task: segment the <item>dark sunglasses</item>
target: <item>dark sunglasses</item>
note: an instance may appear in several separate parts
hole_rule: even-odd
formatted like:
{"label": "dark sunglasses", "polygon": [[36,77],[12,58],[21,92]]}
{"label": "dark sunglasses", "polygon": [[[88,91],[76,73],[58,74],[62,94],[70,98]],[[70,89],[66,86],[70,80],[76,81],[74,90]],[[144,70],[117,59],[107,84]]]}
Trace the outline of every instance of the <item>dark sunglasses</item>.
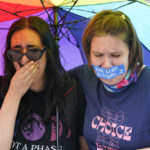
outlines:
{"label": "dark sunglasses", "polygon": [[43,54],[46,49],[47,48],[42,49],[38,48],[31,48],[33,49],[30,48],[26,53],[23,53],[19,50],[9,50],[7,51],[7,55],[9,59],[10,60],[16,62],[20,62],[22,58],[24,55],[28,57],[27,58],[33,61],[37,61],[37,60],[41,59],[41,58]]}

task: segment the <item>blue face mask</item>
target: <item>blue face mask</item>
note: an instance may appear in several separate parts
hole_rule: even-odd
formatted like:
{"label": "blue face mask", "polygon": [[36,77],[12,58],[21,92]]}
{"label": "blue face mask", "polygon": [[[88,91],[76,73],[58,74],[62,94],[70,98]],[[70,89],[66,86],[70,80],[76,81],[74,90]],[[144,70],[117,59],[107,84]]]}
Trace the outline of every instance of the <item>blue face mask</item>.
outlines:
{"label": "blue face mask", "polygon": [[119,65],[118,66],[116,65],[111,67],[107,69],[105,69],[105,68],[92,65],[93,69],[94,69],[97,76],[99,78],[108,79],[106,80],[112,79],[116,77],[125,73],[125,66],[123,64]]}

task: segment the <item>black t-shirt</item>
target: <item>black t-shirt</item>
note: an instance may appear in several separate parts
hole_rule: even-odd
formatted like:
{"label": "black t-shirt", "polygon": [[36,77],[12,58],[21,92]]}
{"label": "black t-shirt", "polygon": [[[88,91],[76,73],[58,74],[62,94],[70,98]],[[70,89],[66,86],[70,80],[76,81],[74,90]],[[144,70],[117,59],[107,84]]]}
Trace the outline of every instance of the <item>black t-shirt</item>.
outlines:
{"label": "black t-shirt", "polygon": [[[30,114],[22,121],[21,122],[18,118],[16,121],[14,133],[14,136],[11,148],[11,150],[56,150],[56,113],[54,112],[50,119],[48,121],[44,122],[41,116],[42,112],[43,114],[42,108],[44,93],[45,92],[41,92],[37,93],[31,92],[32,96],[32,112],[34,112]],[[78,150],[79,148],[79,136],[83,136],[82,130],[84,119],[84,111],[85,103],[83,95],[79,85],[73,80],[72,79],[72,83],[67,87],[66,86],[66,91],[64,94],[65,99],[64,100],[64,114],[60,114],[59,123],[59,150]]]}

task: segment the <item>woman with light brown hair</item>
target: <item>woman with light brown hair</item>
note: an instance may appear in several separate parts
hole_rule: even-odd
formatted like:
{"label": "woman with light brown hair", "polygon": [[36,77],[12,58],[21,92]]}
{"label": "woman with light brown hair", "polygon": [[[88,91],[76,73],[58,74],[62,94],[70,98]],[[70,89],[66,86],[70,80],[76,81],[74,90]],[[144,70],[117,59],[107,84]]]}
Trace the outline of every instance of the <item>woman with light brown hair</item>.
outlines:
{"label": "woman with light brown hair", "polygon": [[87,26],[83,35],[83,47],[88,61],[88,65],[84,65],[71,70],[71,74],[79,80],[83,88],[87,104],[86,106],[84,128],[84,136],[89,146],[90,150],[102,150],[107,149],[120,150],[130,150],[150,147],[150,82],[150,68],[143,65],[142,47],[135,30],[130,20],[127,15],[120,11],[104,10],[104,11],[97,13]]}

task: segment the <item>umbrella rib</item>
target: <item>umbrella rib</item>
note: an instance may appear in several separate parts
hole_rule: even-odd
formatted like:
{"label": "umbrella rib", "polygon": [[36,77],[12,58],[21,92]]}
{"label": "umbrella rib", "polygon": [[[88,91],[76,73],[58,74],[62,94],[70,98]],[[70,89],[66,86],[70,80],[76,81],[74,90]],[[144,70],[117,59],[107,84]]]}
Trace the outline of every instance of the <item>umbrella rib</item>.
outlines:
{"label": "umbrella rib", "polygon": [[14,13],[20,13],[30,11],[36,10],[40,10],[44,8],[38,8],[36,9],[30,9],[22,11],[17,11]]}
{"label": "umbrella rib", "polygon": [[126,6],[131,4],[135,2],[136,1],[131,1],[133,2],[130,2],[121,6],[118,7],[112,10],[117,10],[118,9]]}
{"label": "umbrella rib", "polygon": [[3,9],[0,9],[0,10],[10,14],[18,17],[23,17],[15,13],[12,13]]}
{"label": "umbrella rib", "polygon": [[77,47],[79,47],[77,45],[67,38],[69,37],[68,33],[66,37],[66,35],[64,35],[69,31],[65,32],[65,34],[62,32],[62,34],[61,38],[64,37],[73,45]]}
{"label": "umbrella rib", "polygon": [[0,28],[0,30],[9,30],[9,28]]}
{"label": "umbrella rib", "polygon": [[[80,30],[80,28],[75,28],[72,26],[73,27],[69,27],[63,26],[64,29],[72,30],[70,29],[76,30]],[[81,28],[81,30],[82,30],[82,29]]]}
{"label": "umbrella rib", "polygon": [[76,0],[74,4],[66,13],[58,22],[58,24],[62,21],[64,24],[64,20],[66,19],[64,19],[71,10],[75,5],[76,4],[78,0]]}
{"label": "umbrella rib", "polygon": [[83,19],[82,19],[70,22],[66,22],[58,25],[61,26],[69,24],[76,23],[77,23],[81,21],[83,21],[91,18],[85,18]]}
{"label": "umbrella rib", "polygon": [[[73,8],[73,10],[86,12],[95,14],[97,12],[93,11],[90,11],[81,9]],[[66,7],[66,9],[67,9],[67,8]],[[69,9],[69,8],[68,7],[68,9]]]}
{"label": "umbrella rib", "polygon": [[40,0],[42,5],[46,12],[48,16],[49,22],[53,22],[53,21],[47,10],[47,9],[44,4],[43,1],[44,0]]}
{"label": "umbrella rib", "polygon": [[[72,42],[69,38],[69,34],[68,33],[69,31],[72,32],[68,29],[77,29],[72,27],[75,26],[75,22],[71,27],[68,27],[64,28],[68,30],[65,30],[65,34],[64,31],[63,33],[61,29],[59,35],[61,33],[62,34],[60,38],[60,40],[63,36],[64,37],[68,40],[69,40],[70,43],[75,46],[78,47],[78,43],[76,43],[76,44]],[[77,22],[76,21],[76,23],[77,23]],[[78,28],[78,30],[79,30],[79,29]]]}
{"label": "umbrella rib", "polygon": [[[76,45],[70,40],[69,39],[69,33],[68,35],[69,30],[69,29],[67,28],[65,29],[68,29],[68,30],[65,30],[65,32],[62,31],[60,26],[58,26],[58,28],[59,34],[58,32],[59,37],[58,35],[59,39],[57,40],[59,40],[63,37],[64,37],[68,40],[71,42],[69,43],[72,43],[75,47]],[[61,35],[61,36],[60,37],[60,35]]]}
{"label": "umbrella rib", "polygon": [[20,13],[29,11],[40,10],[44,8],[37,8],[35,9],[30,9],[22,11],[17,11],[14,13],[9,12],[3,9],[0,9],[1,10],[7,13],[20,17],[23,17],[17,14]]}
{"label": "umbrella rib", "polygon": [[73,1],[73,0],[71,2],[63,3],[62,6],[70,3],[75,2],[75,4],[78,0]]}
{"label": "umbrella rib", "polygon": [[43,13],[47,13],[44,11],[35,16],[39,16],[45,14]]}
{"label": "umbrella rib", "polygon": [[[61,3],[61,6],[63,6],[70,3],[77,1],[79,0],[72,0],[72,1],[64,3]],[[53,6],[54,8],[54,4],[53,3],[49,1],[44,0],[42,1]],[[59,7],[60,7],[60,6],[59,5]]]}
{"label": "umbrella rib", "polygon": [[[58,25],[60,26],[58,26],[60,29],[59,28],[60,32],[62,28],[67,28],[69,30],[70,29],[77,30],[77,28],[73,28],[74,25],[81,21],[83,21],[89,19],[90,18],[86,18],[82,19],[75,21],[64,23]],[[68,24],[74,24],[70,27],[65,27],[67,26],[64,26]],[[83,23],[84,23],[85,22],[83,22]],[[78,30],[79,30],[79,29],[78,28]],[[60,33],[59,32],[59,34],[60,34]]]}
{"label": "umbrella rib", "polygon": [[73,5],[71,7],[65,14],[58,22],[58,24],[66,17],[71,10],[75,5],[77,2],[76,0]]}

